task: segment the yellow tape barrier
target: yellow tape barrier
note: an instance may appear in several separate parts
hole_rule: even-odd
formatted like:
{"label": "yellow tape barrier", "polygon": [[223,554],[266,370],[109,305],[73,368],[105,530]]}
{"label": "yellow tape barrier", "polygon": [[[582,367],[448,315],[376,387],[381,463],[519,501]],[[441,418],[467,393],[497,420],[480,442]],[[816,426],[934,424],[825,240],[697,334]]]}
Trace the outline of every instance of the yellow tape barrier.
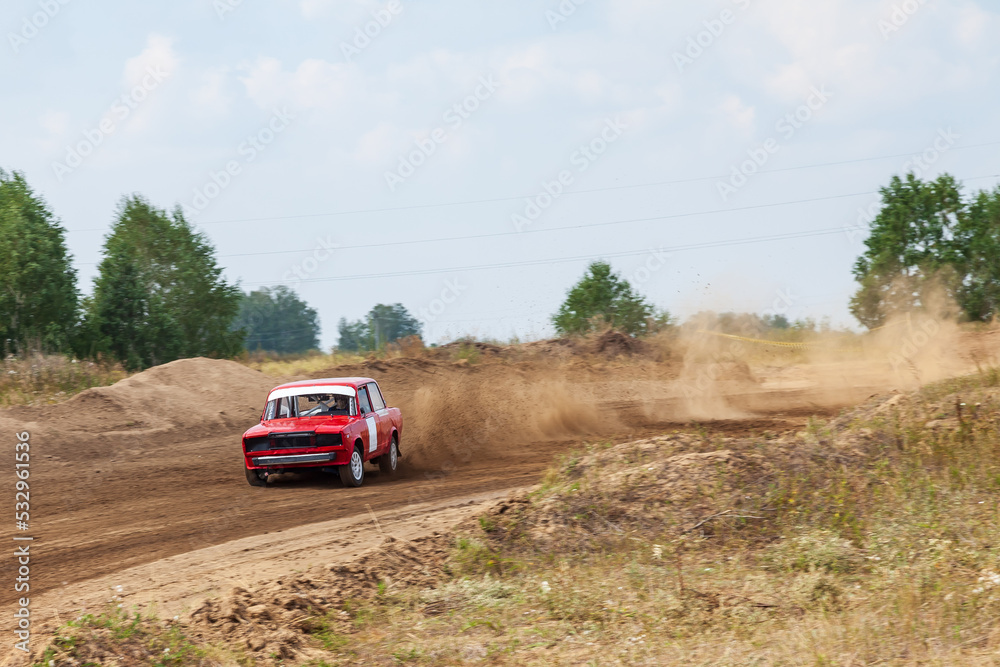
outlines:
{"label": "yellow tape barrier", "polygon": [[704,330],[698,330],[698,333],[706,334],[730,339],[759,344],[786,347],[800,348],[821,345],[825,345],[821,343],[789,342],[773,341],[745,337]]}
{"label": "yellow tape barrier", "polygon": [[[830,343],[822,342],[813,343],[799,342],[791,342],[773,341],[739,336],[700,329],[698,333],[758,344],[795,348],[818,347],[831,347]],[[912,327],[912,324],[908,315],[906,321],[895,322],[871,329],[865,334],[870,334],[883,329],[905,325]],[[856,345],[849,347],[860,347]]]}

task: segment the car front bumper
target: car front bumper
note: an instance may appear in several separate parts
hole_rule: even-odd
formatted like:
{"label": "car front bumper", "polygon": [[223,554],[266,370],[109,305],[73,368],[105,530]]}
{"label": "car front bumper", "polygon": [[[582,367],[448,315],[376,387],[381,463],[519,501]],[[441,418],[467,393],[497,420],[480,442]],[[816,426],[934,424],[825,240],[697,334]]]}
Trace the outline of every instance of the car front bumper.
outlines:
{"label": "car front bumper", "polygon": [[254,466],[264,467],[273,466],[331,462],[337,459],[337,452],[329,452],[327,453],[288,455],[278,455],[256,456],[251,459]]}
{"label": "car front bumper", "polygon": [[244,459],[247,469],[267,470],[288,469],[344,465],[348,464],[350,459],[350,452],[345,448],[338,448],[333,450],[327,449],[323,451],[303,451],[302,449],[289,451],[273,450],[268,450],[257,452],[244,452]]}

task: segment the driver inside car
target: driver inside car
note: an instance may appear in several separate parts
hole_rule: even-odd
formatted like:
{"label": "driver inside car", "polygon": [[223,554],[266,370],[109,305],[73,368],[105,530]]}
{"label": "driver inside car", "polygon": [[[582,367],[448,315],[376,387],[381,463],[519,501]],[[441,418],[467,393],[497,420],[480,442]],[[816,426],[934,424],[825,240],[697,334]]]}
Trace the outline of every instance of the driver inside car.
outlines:
{"label": "driver inside car", "polygon": [[329,414],[334,415],[349,415],[349,400],[347,396],[341,395],[335,395],[330,403],[330,407]]}

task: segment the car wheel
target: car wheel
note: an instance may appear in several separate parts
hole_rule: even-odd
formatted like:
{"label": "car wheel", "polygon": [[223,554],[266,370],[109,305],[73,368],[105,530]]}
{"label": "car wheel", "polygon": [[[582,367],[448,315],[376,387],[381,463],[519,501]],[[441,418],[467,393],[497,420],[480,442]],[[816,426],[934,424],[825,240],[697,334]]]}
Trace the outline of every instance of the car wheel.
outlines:
{"label": "car wheel", "polygon": [[379,457],[379,467],[381,472],[385,474],[391,474],[396,471],[398,463],[398,446],[396,436],[393,436],[390,446],[389,451],[385,454]]}
{"label": "car wheel", "polygon": [[339,472],[342,483],[346,486],[359,487],[362,485],[364,478],[364,464],[361,449],[355,446],[348,464],[341,466]]}
{"label": "car wheel", "polygon": [[248,483],[252,486],[262,487],[266,485],[266,479],[262,478],[259,471],[251,469],[245,467],[246,478]]}

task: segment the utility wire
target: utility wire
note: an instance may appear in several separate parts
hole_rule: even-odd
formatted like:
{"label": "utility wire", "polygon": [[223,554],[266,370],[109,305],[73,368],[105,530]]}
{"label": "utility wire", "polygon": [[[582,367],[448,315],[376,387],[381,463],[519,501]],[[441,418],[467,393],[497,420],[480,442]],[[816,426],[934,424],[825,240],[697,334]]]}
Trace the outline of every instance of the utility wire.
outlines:
{"label": "utility wire", "polygon": [[[752,210],[782,206],[840,199],[878,194],[878,190],[852,193],[730,208],[715,209],[641,218],[635,218],[586,224],[502,232],[388,242],[348,246],[338,246],[333,250],[346,250],[400,246],[417,244],[482,239],[572,230],[579,230],[633,223],[657,221]],[[307,252],[309,250],[296,249],[290,250],[265,251],[219,255],[220,259],[225,258],[300,253]],[[1000,174],[986,175],[962,180],[971,181],[986,178],[1000,178]]]}
{"label": "utility wire", "polygon": [[[335,246],[329,250],[340,251],[389,247],[431,243],[481,239],[554,232],[570,230],[581,230],[634,223],[678,219],[690,217],[728,213],[831,200],[878,194],[878,190],[852,193],[729,208],[714,209],[658,216],[609,221],[585,224],[501,232],[408,240],[346,246]],[[309,249],[292,249],[218,255],[219,259],[306,253]],[[989,178],[1000,178],[1000,174],[967,178],[962,181],[971,181]],[[77,263],[78,266],[93,266],[95,262]],[[271,282],[251,283],[261,285],[275,284]]]}
{"label": "utility wire", "polygon": [[[253,218],[240,218],[204,221],[193,221],[200,225],[208,225],[275,220],[285,220],[352,215],[449,207],[530,199],[537,196],[539,192],[526,195],[414,205],[304,214],[268,216]],[[607,186],[598,188],[564,191],[560,196],[576,195],[610,191],[709,181],[729,178],[730,174],[677,179],[616,186]],[[796,166],[760,171],[756,175],[763,175],[808,169],[842,165],[912,156],[920,152],[919,151]],[[1000,145],[1000,141],[950,147],[948,152],[996,145]],[[66,230],[71,233],[105,231],[107,228],[89,228],[76,230]]]}
{"label": "utility wire", "polygon": [[[439,268],[358,275],[321,278],[307,278],[296,281],[300,283],[318,283],[422,275],[471,271],[573,262],[606,258],[614,258],[656,253],[667,253],[698,249],[750,244],[827,235],[846,232],[844,227],[838,227],[819,230],[754,237],[715,242],[708,242],[661,248],[649,248],[642,250],[546,259],[444,268]],[[277,284],[281,281],[245,283],[246,285],[257,286]]]}
{"label": "utility wire", "polygon": [[[271,220],[279,220],[375,213],[468,205],[529,199],[540,194],[536,192],[528,195],[416,205],[334,212],[238,219],[228,219],[202,222],[198,224],[221,224],[239,222],[251,222]],[[569,191],[564,191],[560,196],[573,195],[676,184],[684,184],[730,178],[730,174],[650,182],[646,183],[604,187]],[[915,152],[903,153],[781,168],[757,172],[756,176],[761,175],[807,169],[913,156]],[[998,145],[1000,141],[951,147],[949,151]]]}
{"label": "utility wire", "polygon": [[[397,241],[333,247],[329,250],[340,251],[389,247],[419,244],[481,239],[554,232],[570,230],[581,230],[634,223],[676,219],[698,216],[759,209],[877,194],[875,191],[862,192],[803,199],[722,209],[715,209],[657,216],[600,222],[595,223],[489,233]],[[310,250],[299,249],[263,251],[219,255],[220,259],[239,257],[265,256],[283,254],[303,254]],[[80,263],[81,266],[92,265],[96,263]]]}

